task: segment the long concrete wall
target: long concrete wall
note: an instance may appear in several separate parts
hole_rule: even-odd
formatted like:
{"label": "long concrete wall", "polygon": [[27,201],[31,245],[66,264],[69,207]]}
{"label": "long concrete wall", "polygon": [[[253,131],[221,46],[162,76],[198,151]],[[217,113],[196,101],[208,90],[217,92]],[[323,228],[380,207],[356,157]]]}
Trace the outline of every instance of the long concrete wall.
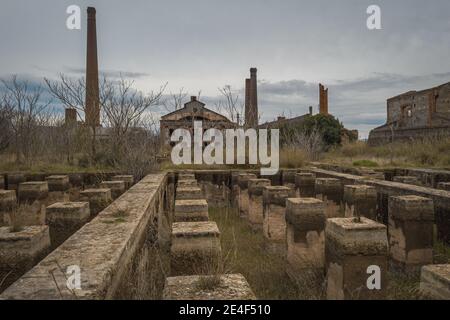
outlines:
{"label": "long concrete wall", "polygon": [[[164,214],[167,201],[169,201],[168,174],[152,174],[147,176],[121,196],[90,222],[84,226],[33,268],[8,288],[0,295],[0,299],[111,299],[117,296],[119,290],[123,289],[125,279],[130,271],[133,260],[146,238],[150,225],[158,225]],[[66,284],[71,275],[68,271],[72,266],[80,267],[81,289],[77,290],[70,290]]]}

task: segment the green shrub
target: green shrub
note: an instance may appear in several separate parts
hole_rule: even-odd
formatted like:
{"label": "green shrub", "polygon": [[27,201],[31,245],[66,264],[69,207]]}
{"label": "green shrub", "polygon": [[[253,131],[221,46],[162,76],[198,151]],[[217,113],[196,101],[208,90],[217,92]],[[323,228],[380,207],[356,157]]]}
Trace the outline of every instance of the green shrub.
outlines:
{"label": "green shrub", "polygon": [[358,161],[354,161],[353,164],[354,166],[365,167],[378,167],[378,163],[374,161],[368,160],[356,160]]}

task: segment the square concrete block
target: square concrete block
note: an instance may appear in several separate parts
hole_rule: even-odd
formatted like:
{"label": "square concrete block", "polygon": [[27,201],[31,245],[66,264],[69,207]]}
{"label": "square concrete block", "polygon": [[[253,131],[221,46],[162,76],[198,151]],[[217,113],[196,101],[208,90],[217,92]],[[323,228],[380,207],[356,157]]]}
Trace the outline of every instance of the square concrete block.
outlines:
{"label": "square concrete block", "polygon": [[19,184],[26,181],[25,175],[22,173],[8,173],[6,176],[7,180],[8,190],[18,190]]}
{"label": "square concrete block", "polygon": [[200,221],[198,222],[176,222],[172,225],[171,248],[171,275],[211,274],[217,270],[217,263],[221,253],[220,238],[220,233],[216,223],[207,221]]}
{"label": "square concrete block", "polygon": [[54,175],[46,177],[46,180],[48,184],[48,188],[50,192],[55,191],[66,191],[70,188],[69,177],[68,175]]}
{"label": "square concrete block", "polygon": [[433,263],[433,243],[434,207],[432,199],[411,195],[409,196],[402,196],[390,197],[388,205],[390,255],[394,265],[406,271],[419,271],[421,266]]}
{"label": "square concrete block", "polygon": [[80,192],[80,202],[89,202],[91,216],[96,215],[107,207],[112,201],[111,190],[108,188],[101,188],[97,189],[87,189]]}
{"label": "square concrete block", "polygon": [[316,178],[315,174],[311,173],[301,172],[302,173],[297,173],[295,176],[295,186],[297,191],[297,195],[301,197],[315,197],[315,182]]}
{"label": "square concrete block", "polygon": [[15,190],[0,190],[0,226],[7,226],[8,224],[8,216],[10,212],[14,210],[17,207],[17,203],[16,194]]}
{"label": "square concrete block", "polygon": [[111,178],[112,181],[123,181],[125,182],[125,186],[127,190],[134,184],[134,177],[131,175],[117,175]]}
{"label": "square concrete block", "polygon": [[438,184],[437,188],[441,190],[450,191],[450,182],[442,182],[438,183]]}
{"label": "square concrete block", "polygon": [[343,189],[341,181],[339,179],[329,178],[317,178],[315,184],[315,193],[317,198],[325,202],[326,206],[326,210],[327,218],[340,217],[344,216],[343,208],[341,207],[341,203],[343,199]]}
{"label": "square concrete block", "polygon": [[6,189],[5,179],[3,174],[0,174],[0,189]]}
{"label": "square concrete block", "polygon": [[46,255],[50,246],[49,230],[48,226],[26,226],[17,232],[11,232],[9,227],[0,227],[0,278],[6,280],[1,287],[0,285],[0,292],[8,286],[36,264],[40,260]]}
{"label": "square concrete block", "polygon": [[286,201],[291,195],[291,190],[289,187],[281,186],[268,186],[264,187],[263,198],[263,233],[266,239],[273,241],[284,242],[286,235],[286,222],[285,217]]}
{"label": "square concrete block", "polygon": [[245,173],[240,173],[238,177],[238,201],[239,211],[241,216],[246,217],[248,216],[248,198],[249,200],[248,191],[248,186],[249,180],[257,178],[255,174]]}
{"label": "square concrete block", "polygon": [[282,185],[285,186],[290,187],[288,188],[294,189],[296,188],[295,183],[296,175],[298,171],[298,169],[283,169],[282,172]]}
{"label": "square concrete block", "polygon": [[18,193],[19,202],[26,202],[30,203],[39,200],[45,200],[48,196],[49,191],[48,187],[48,183],[43,181],[34,181],[32,182],[23,182],[19,184],[19,188]]}
{"label": "square concrete block", "polygon": [[105,189],[109,188],[111,191],[111,195],[114,200],[121,196],[125,191],[126,189],[126,182],[124,181],[104,181],[100,183],[100,188],[105,188]]}
{"label": "square concrete block", "polygon": [[363,216],[369,219],[373,220],[377,220],[377,191],[375,187],[364,185],[345,185],[344,188],[344,194],[343,198],[345,209],[345,217],[350,217]]}
{"label": "square concrete block", "polygon": [[179,173],[178,176],[178,181],[187,180],[196,180],[195,178],[195,174],[191,173]]}
{"label": "square concrete block", "polygon": [[450,264],[442,264],[440,265],[431,265],[423,266],[421,270],[421,275],[420,288],[423,293],[433,299],[444,300],[450,300]]}
{"label": "square concrete block", "polygon": [[46,209],[46,223],[50,229],[50,236],[52,247],[57,247],[67,239],[71,235],[88,221],[90,217],[89,202],[61,202],[50,205]]}
{"label": "square concrete block", "polygon": [[270,179],[250,179],[248,185],[248,193],[249,197],[248,201],[248,220],[252,226],[258,228],[262,228],[263,222],[263,197],[264,187],[272,185]]}
{"label": "square concrete block", "polygon": [[[336,300],[361,300],[386,299],[388,259],[388,243],[386,226],[366,218],[362,217],[360,222],[355,222],[355,218],[337,218],[327,219],[325,233],[325,258],[327,270],[327,299]],[[368,287],[368,279],[373,273],[372,269],[376,269],[375,276],[380,282],[375,283],[376,287]],[[371,280],[370,285],[374,284]]]}
{"label": "square concrete block", "polygon": [[326,217],[325,214],[325,205],[321,200],[314,198],[288,198],[286,201],[286,231],[287,253],[287,272],[294,279],[306,270],[315,269],[323,269],[324,265],[324,246],[325,240],[324,233]]}
{"label": "square concrete block", "polygon": [[202,199],[195,200],[175,200],[175,221],[179,222],[198,221],[209,221],[208,208],[208,204],[206,200]]}
{"label": "square concrete block", "polygon": [[196,275],[190,276],[170,277],[166,279],[163,295],[163,300],[255,300],[256,298],[244,276],[240,274],[225,274],[223,275],[218,275],[218,283],[210,288],[203,288],[207,283],[211,281],[211,276],[202,276]]}
{"label": "square concrete block", "polygon": [[198,187],[198,184],[196,180],[192,179],[193,180],[179,180],[177,183],[177,187],[182,187],[180,188],[189,187]]}
{"label": "square concrete block", "polygon": [[196,187],[182,187],[178,186],[176,190],[176,199],[179,200],[191,200],[204,199],[204,197],[200,188]]}

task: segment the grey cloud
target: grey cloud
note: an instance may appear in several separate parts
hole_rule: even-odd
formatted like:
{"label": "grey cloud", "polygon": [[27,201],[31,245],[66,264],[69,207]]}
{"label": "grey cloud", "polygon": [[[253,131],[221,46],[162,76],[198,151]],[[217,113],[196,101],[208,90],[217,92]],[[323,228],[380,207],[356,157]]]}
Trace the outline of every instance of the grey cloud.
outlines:
{"label": "grey cloud", "polygon": [[[123,71],[117,70],[101,70],[100,68],[99,73],[102,75],[106,76],[106,77],[115,79],[121,77],[135,79],[142,78],[150,76],[150,73],[140,72]],[[85,68],[64,67],[65,71],[69,73],[69,74],[78,75],[84,76],[85,72]]]}

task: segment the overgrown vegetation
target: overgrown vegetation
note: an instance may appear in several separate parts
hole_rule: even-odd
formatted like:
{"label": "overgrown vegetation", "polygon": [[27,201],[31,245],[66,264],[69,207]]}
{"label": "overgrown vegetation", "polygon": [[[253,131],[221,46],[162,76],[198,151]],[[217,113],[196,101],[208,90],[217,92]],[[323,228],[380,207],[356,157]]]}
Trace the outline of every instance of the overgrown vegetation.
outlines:
{"label": "overgrown vegetation", "polygon": [[426,138],[422,140],[416,140],[408,142],[398,142],[377,146],[370,146],[365,142],[361,141],[345,144],[341,147],[337,147],[331,150],[323,156],[322,160],[331,163],[344,165],[371,166],[376,163],[377,165],[385,167],[393,166],[412,167],[450,167],[450,137],[444,138]]}

